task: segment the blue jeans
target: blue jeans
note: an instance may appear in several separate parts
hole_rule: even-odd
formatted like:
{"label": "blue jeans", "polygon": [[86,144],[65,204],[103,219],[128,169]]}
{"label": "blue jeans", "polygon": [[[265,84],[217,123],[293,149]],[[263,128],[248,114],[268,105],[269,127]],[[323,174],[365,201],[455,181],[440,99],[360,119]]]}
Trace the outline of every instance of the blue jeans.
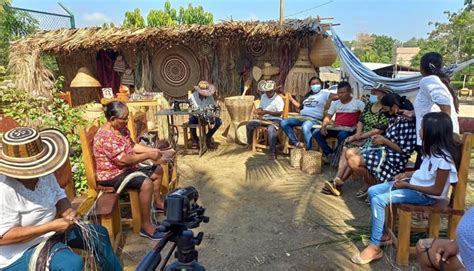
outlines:
{"label": "blue jeans", "polygon": [[[101,270],[122,270],[119,260],[115,254],[111,245],[110,242],[107,230],[101,225],[89,225],[93,232],[97,232],[97,236],[92,235],[90,241],[94,247],[95,252],[97,253],[96,261]],[[56,242],[51,248],[50,253],[55,254],[51,259],[49,269],[53,271],[59,270],[80,271],[84,269],[84,263],[82,257],[76,254],[63,243],[61,242]],[[6,271],[19,271],[28,270],[29,262],[35,247],[30,247],[22,256],[22,257],[9,266],[4,269]],[[66,233],[66,241],[69,247],[83,249],[83,238],[82,234],[77,226],[75,226]]]}
{"label": "blue jeans", "polygon": [[[269,148],[270,154],[275,154],[276,152],[277,136],[277,130],[274,125],[269,125],[268,124],[267,129],[269,144]],[[260,125],[259,122],[255,121],[251,121],[246,125],[247,133],[247,143],[249,146],[252,145],[253,135],[253,131]],[[278,123],[280,123],[280,120],[273,120],[273,122]]]}
{"label": "blue jeans", "polygon": [[423,205],[429,205],[435,203],[436,199],[430,197],[420,192],[410,189],[400,189],[392,188],[393,181],[392,181],[372,186],[368,189],[368,195],[371,205],[371,232],[370,243],[376,246],[379,246],[382,239],[385,219],[385,207],[391,204],[404,203]]}
{"label": "blue jeans", "polygon": [[[344,140],[352,134],[352,132],[343,131],[327,130],[327,135],[325,136],[321,134],[320,129],[316,129],[313,133],[313,135],[323,152],[326,156],[332,153],[342,144],[343,144]],[[338,140],[338,142],[335,150],[333,150],[327,143],[325,139],[329,137],[336,137]]]}
{"label": "blue jeans", "polygon": [[[215,120],[214,127],[211,129],[209,129],[206,135],[207,139],[211,139],[212,137],[218,129],[222,124],[222,120],[221,119],[216,117]],[[190,128],[192,139],[194,141],[198,141],[198,137],[196,132],[196,128]],[[190,116],[189,120],[189,124],[198,124],[199,122],[198,118],[195,116]]]}
{"label": "blue jeans", "polygon": [[294,132],[293,128],[297,126],[301,126],[302,128],[302,133],[306,150],[308,150],[312,149],[312,126],[320,123],[320,121],[316,120],[309,120],[303,121],[293,118],[289,118],[281,121],[281,126],[285,133],[288,137],[289,141],[292,145],[296,145],[298,141]]}

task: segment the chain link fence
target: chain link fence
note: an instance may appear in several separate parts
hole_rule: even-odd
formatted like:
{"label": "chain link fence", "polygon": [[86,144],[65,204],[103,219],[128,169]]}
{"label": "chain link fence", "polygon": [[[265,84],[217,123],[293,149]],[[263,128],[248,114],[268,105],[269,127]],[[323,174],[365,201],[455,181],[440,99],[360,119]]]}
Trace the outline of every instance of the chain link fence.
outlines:
{"label": "chain link fence", "polygon": [[38,26],[39,30],[54,30],[62,28],[75,28],[75,24],[74,15],[68,11],[65,7],[60,4],[60,5],[65,11],[69,15],[54,13],[27,9],[15,7],[10,8],[18,12],[23,12],[29,15],[38,22]]}

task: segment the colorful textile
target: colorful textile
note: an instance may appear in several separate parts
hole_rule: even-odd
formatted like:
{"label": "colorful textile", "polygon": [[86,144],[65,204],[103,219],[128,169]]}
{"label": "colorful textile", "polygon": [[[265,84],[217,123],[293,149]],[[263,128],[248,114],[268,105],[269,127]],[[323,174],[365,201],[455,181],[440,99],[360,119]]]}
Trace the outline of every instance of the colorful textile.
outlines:
{"label": "colorful textile", "polygon": [[134,153],[133,148],[135,143],[132,140],[130,136],[130,131],[126,128],[122,131],[122,135],[118,135],[111,131],[101,127],[98,131],[94,138],[93,147],[93,152],[96,163],[96,169],[97,181],[110,180],[124,172],[125,170],[131,168],[120,166],[117,162],[126,155]]}
{"label": "colorful textile", "polygon": [[368,103],[365,107],[359,121],[364,124],[363,128],[362,133],[365,133],[370,131],[374,129],[379,126],[382,126],[387,127],[389,120],[381,111],[377,112],[373,112],[372,109],[373,103]]}
{"label": "colorful textile", "polygon": [[340,126],[344,126],[355,127],[359,119],[360,114],[364,111],[365,105],[362,101],[352,98],[350,102],[347,103],[343,103],[339,100],[332,102],[330,107],[328,111],[328,115],[335,115],[335,124]]}
{"label": "colorful textile", "polygon": [[[115,95],[118,92],[120,84],[120,79],[119,75],[113,68],[117,55],[115,52],[108,50],[100,50],[96,56],[96,63],[97,77],[103,88],[112,88]],[[99,90],[101,98],[103,93]]]}

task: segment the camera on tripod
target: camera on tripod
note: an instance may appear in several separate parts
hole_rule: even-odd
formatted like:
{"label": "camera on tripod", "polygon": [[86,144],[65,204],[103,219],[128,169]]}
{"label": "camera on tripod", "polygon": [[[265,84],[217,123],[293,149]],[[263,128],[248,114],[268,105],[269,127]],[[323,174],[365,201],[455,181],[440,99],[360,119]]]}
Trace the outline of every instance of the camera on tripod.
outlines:
{"label": "camera on tripod", "polygon": [[[198,253],[194,248],[201,243],[204,234],[200,231],[196,237],[190,229],[198,227],[201,222],[208,223],[210,217],[204,216],[205,208],[196,204],[200,193],[193,187],[187,187],[185,188],[180,188],[167,195],[165,199],[165,212],[166,218],[159,227],[159,231],[166,233],[164,238],[142,259],[138,265],[136,270],[143,271],[149,271],[156,270],[161,261],[161,252],[169,240],[174,243],[163,262],[160,270],[191,270],[196,271],[205,270],[205,268],[197,262],[198,258]],[[167,266],[166,265],[176,247],[177,248],[175,256],[178,260]]]}

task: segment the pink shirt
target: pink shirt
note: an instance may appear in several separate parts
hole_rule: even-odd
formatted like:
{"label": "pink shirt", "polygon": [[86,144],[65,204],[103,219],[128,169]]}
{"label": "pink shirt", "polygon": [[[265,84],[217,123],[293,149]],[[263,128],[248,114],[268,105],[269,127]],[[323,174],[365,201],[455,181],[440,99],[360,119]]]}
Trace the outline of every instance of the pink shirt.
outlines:
{"label": "pink shirt", "polygon": [[126,155],[134,153],[133,148],[135,143],[132,140],[130,136],[130,131],[126,128],[122,131],[124,135],[118,135],[111,131],[101,127],[95,135],[93,145],[93,152],[96,164],[96,176],[98,181],[110,180],[124,172],[128,167],[119,166],[118,161]]}

